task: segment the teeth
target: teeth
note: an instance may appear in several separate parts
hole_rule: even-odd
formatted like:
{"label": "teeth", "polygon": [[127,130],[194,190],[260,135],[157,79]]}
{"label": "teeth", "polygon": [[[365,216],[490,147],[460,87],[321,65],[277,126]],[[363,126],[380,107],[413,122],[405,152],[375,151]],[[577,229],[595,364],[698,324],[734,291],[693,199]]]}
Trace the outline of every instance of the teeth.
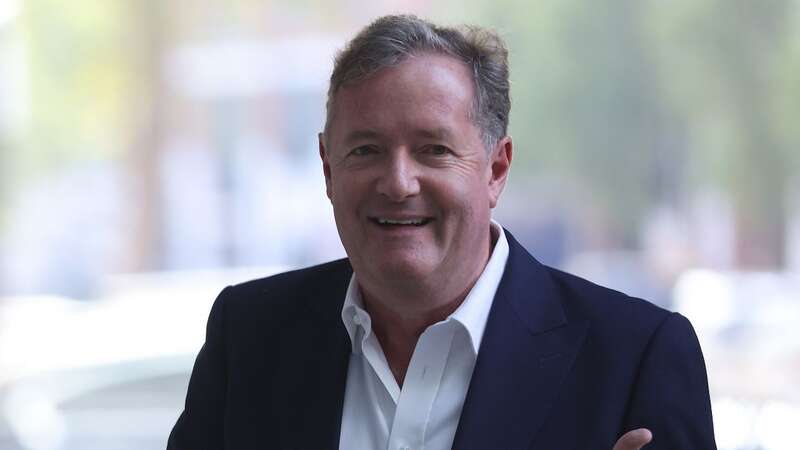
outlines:
{"label": "teeth", "polygon": [[379,224],[386,225],[420,225],[424,223],[424,219],[397,220],[386,219],[382,218],[378,218],[377,220]]}

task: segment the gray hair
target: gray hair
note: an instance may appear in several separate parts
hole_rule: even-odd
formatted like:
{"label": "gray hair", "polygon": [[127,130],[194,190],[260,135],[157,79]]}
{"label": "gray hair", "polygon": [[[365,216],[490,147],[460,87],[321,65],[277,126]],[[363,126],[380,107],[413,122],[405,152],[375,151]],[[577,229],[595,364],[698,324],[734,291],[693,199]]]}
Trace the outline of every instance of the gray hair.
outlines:
{"label": "gray hair", "polygon": [[336,57],[328,91],[326,123],[324,134],[328,135],[333,116],[334,96],[342,86],[356,82],[384,68],[395,66],[411,55],[426,52],[451,56],[464,62],[471,70],[474,82],[475,92],[471,117],[481,132],[482,140],[487,152],[491,151],[499,139],[506,135],[510,109],[508,51],[502,38],[492,31],[480,27],[468,26],[456,28],[442,27],[410,15],[390,15],[379,18],[358,33]]}

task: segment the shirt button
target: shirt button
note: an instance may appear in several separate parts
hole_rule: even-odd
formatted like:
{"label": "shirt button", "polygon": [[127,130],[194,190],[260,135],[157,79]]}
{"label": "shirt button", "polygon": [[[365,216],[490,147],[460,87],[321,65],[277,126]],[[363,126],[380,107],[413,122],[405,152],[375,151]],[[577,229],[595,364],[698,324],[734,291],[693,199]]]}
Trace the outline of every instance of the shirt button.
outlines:
{"label": "shirt button", "polygon": [[361,325],[362,321],[360,316],[356,313],[353,317],[353,322],[357,325]]}

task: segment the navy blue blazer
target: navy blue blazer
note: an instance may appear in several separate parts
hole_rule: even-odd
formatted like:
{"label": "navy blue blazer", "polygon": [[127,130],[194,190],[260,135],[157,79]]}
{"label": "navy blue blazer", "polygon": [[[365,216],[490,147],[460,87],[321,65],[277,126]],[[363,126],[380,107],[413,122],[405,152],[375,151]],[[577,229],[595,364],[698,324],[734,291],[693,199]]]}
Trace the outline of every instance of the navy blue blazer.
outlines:
{"label": "navy blue blazer", "polygon": [[[510,249],[509,258],[491,310],[454,441],[453,449],[496,450],[533,449],[549,450],[610,449],[624,432],[640,427],[648,427],[655,437],[645,450],[713,450],[715,446],[705,365],[696,335],[686,317],[540,264],[506,231]],[[206,341],[195,362],[184,409],[169,438],[168,450],[338,449],[347,368],[351,347],[340,313],[352,270],[346,259],[225,288],[216,300],[209,316]]]}

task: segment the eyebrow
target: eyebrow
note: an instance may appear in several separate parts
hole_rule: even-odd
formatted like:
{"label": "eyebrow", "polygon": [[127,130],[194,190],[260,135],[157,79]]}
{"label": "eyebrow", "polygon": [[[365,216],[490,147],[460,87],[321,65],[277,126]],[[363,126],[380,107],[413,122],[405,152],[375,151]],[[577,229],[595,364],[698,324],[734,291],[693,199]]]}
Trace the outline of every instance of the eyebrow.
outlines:
{"label": "eyebrow", "polygon": [[[350,132],[346,135],[344,140],[346,144],[351,144],[358,141],[369,140],[377,140],[383,137],[381,133],[372,129],[363,129],[361,130],[355,130]],[[418,137],[440,140],[451,140],[453,135],[447,128],[437,127],[438,128],[424,129],[417,130],[415,133]]]}
{"label": "eyebrow", "polygon": [[348,144],[352,143],[356,141],[367,140],[371,140],[378,139],[381,135],[377,131],[369,129],[363,130],[356,130],[352,131],[345,136],[345,142]]}
{"label": "eyebrow", "polygon": [[441,140],[448,140],[452,138],[452,134],[449,130],[445,128],[439,127],[440,128],[428,129],[423,129],[416,132],[417,135],[421,137],[434,139]]}

